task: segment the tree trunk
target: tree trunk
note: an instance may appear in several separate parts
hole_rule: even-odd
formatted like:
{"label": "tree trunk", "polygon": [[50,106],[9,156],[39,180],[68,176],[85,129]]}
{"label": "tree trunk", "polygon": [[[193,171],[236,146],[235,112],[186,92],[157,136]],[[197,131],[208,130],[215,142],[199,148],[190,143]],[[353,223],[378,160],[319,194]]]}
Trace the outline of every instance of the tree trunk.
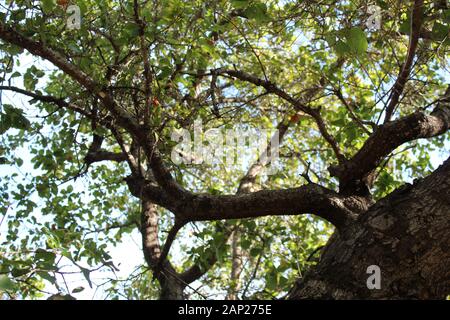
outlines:
{"label": "tree trunk", "polygon": [[[298,280],[288,296],[292,299],[443,299],[450,294],[450,158],[431,175],[414,183],[414,185],[406,185],[376,203],[365,213],[360,216],[355,224],[332,236],[323,253],[319,263],[307,273],[304,278]],[[367,283],[374,279],[369,279],[373,274],[368,272],[367,268],[372,265],[379,266],[381,273],[380,289],[369,289]]]}
{"label": "tree trunk", "polygon": [[162,300],[181,300],[185,299],[184,291],[187,286],[181,282],[178,276],[175,275],[175,273],[169,273],[165,272],[163,276],[159,277],[159,281],[161,288],[159,299]]}
{"label": "tree trunk", "polygon": [[232,250],[231,255],[232,265],[230,279],[230,287],[226,299],[229,300],[234,300],[238,299],[238,293],[241,287],[241,281],[240,277],[243,270],[243,262],[242,260],[243,256],[242,249],[240,245],[241,236],[241,232],[238,230],[233,230],[231,237],[231,248]]}

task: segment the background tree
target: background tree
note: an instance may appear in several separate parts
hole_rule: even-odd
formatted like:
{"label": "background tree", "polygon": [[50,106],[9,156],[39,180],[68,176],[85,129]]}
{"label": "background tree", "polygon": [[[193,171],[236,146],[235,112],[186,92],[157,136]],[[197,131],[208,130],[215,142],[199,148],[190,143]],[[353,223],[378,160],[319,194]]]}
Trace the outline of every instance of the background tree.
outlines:
{"label": "background tree", "polygon": [[[141,232],[145,265],[123,282],[112,278],[103,288],[107,297],[146,298],[208,298],[222,295],[232,299],[287,297],[297,298],[444,298],[450,291],[450,218],[450,159],[435,171],[429,153],[439,150],[449,154],[450,90],[447,91],[450,11],[446,3],[441,1],[286,1],[231,0],[197,1],[164,0],[142,1],[81,0],[77,1],[3,1],[0,18],[2,90],[30,98],[28,108],[4,103],[1,108],[1,160],[4,168],[24,164],[15,150],[26,147],[36,172],[1,174],[1,223],[7,224],[0,253],[0,289],[11,298],[39,297],[53,285],[62,297],[83,290],[65,285],[63,263],[75,266],[92,287],[91,273],[98,269],[117,270],[108,250],[136,228]],[[176,143],[170,138],[175,129],[192,128],[195,120],[201,118],[204,130],[232,128],[240,132],[253,128],[277,128],[282,143],[277,175],[266,175],[262,163],[247,161],[245,168],[237,166],[174,163],[171,154]],[[378,265],[383,273],[381,290],[369,290],[366,285],[369,265]],[[77,4],[82,14],[80,29],[68,28],[66,6]],[[367,22],[374,16],[368,5],[378,5],[382,14],[380,29],[369,29]],[[20,64],[25,54],[39,59],[23,73]],[[52,65],[44,70],[39,61],[45,61]],[[169,249],[177,243],[177,253]]]}

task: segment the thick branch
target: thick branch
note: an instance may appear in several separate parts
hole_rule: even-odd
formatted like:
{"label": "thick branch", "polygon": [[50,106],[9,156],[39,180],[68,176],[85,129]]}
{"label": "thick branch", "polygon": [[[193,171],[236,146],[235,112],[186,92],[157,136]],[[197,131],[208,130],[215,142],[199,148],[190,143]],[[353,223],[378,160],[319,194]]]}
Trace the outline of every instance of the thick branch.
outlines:
{"label": "thick branch", "polygon": [[[206,221],[253,218],[271,215],[273,216],[282,215],[314,214],[330,222],[338,228],[342,227],[349,223],[356,217],[356,213],[367,210],[366,202],[360,202],[355,198],[346,198],[330,190],[315,184],[310,184],[297,188],[278,190],[266,190],[240,195],[227,195],[215,196],[207,194],[187,194],[182,198],[172,198],[166,194],[160,188],[149,185],[142,188],[142,194],[158,204],[170,210],[180,219],[187,221]],[[128,180],[129,185],[132,180]]]}
{"label": "thick branch", "polygon": [[[184,272],[180,274],[180,278],[186,283],[191,283],[199,279],[208,272],[209,269],[217,262],[217,258],[213,251],[209,251],[204,254],[209,254],[207,258],[206,259],[207,263],[202,266],[198,264],[196,264],[191,267]],[[228,239],[229,236],[225,237]],[[224,244],[226,243],[225,241]]]}
{"label": "thick branch", "polygon": [[112,161],[121,162],[126,161],[127,157],[124,153],[118,153],[102,150],[101,150],[94,152],[90,152],[86,155],[85,160],[86,162],[90,164],[95,162],[108,161]]}
{"label": "thick branch", "polygon": [[[372,206],[366,213],[362,214],[347,232],[348,236],[344,239],[341,234],[332,236],[324,250],[318,265],[312,268],[299,280],[289,296],[292,299],[445,299],[450,292],[450,249],[450,174],[450,158],[427,178],[417,180],[412,184],[406,184]],[[373,291],[368,288],[368,266],[379,266],[381,273],[380,287]]]}
{"label": "thick branch", "polygon": [[67,61],[62,55],[44,45],[43,43],[35,41],[22,35],[13,29],[1,22],[0,23],[0,39],[19,46],[27,50],[31,53],[51,62],[74,79],[89,91],[96,95],[107,109],[111,112],[118,124],[134,135],[140,143],[143,146],[156,180],[163,188],[173,195],[180,195],[184,194],[184,190],[176,182],[164,164],[161,156],[148,130],[143,129],[133,118],[115,104],[113,98],[101,88],[102,87],[81,70]]}
{"label": "thick branch", "polygon": [[148,201],[142,201],[141,226],[142,242],[144,254],[146,261],[149,266],[153,268],[157,266],[161,254],[161,250],[158,237],[158,216],[157,209],[156,205]]}
{"label": "thick branch", "polygon": [[178,232],[185,224],[186,223],[182,222],[176,220],[174,225],[170,230],[167,237],[165,242],[159,259],[159,263],[158,267],[164,263],[168,256],[169,252]]}
{"label": "thick branch", "polygon": [[151,101],[153,76],[151,71],[149,58],[150,56],[149,52],[148,47],[145,40],[145,32],[146,24],[144,20],[140,16],[139,12],[140,10],[138,1],[134,0],[134,19],[139,28],[139,37],[141,49],[141,55],[143,62],[144,68],[145,90],[144,88],[145,94],[144,124],[148,128],[148,122],[150,119]]}
{"label": "thick branch", "polygon": [[389,103],[386,109],[386,114],[384,122],[386,123],[390,120],[399,101],[401,95],[403,91],[409,75],[410,74],[414,58],[419,40],[423,19],[423,12],[424,0],[415,0],[412,12],[411,25],[411,34],[410,38],[408,51],[406,59],[395,83],[393,87]]}
{"label": "thick branch", "polygon": [[290,123],[287,117],[278,123],[276,128],[278,135],[273,135],[266,149],[258,158],[256,162],[252,164],[245,175],[241,178],[237,192],[239,194],[247,193],[251,192],[254,185],[257,177],[261,172],[265,165],[272,157],[273,142],[277,139],[281,142],[283,139],[289,127]]}
{"label": "thick branch", "polygon": [[379,166],[383,159],[398,147],[407,142],[422,138],[430,138],[444,133],[450,129],[450,90],[446,91],[449,96],[441,101],[432,113],[428,115],[420,111],[395,121],[389,122],[379,127],[367,140],[363,146],[351,159],[340,165],[329,167],[330,173],[340,179],[342,192],[358,184],[362,181],[366,186],[371,187],[372,172]]}
{"label": "thick branch", "polygon": [[[158,214],[156,205],[145,199],[142,203],[141,223],[142,245],[145,259],[148,265],[152,270],[155,276],[158,280],[161,286],[161,290],[160,299],[178,299],[182,298],[182,293],[186,285],[167,259],[161,259],[161,250],[158,237]],[[174,292],[178,294],[175,298],[173,295]]]}

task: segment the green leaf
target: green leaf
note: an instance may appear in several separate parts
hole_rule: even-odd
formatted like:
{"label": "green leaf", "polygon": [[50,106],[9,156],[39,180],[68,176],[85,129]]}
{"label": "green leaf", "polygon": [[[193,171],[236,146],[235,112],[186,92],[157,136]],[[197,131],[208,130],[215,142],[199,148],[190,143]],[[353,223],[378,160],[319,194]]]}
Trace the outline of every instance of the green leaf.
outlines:
{"label": "green leaf", "polygon": [[344,42],[340,40],[338,41],[337,41],[334,47],[338,56],[344,56],[349,53],[350,53],[350,49],[348,45]]}
{"label": "green leaf", "polygon": [[12,269],[11,273],[13,277],[19,277],[29,273],[30,271],[30,269],[28,268],[15,268],[13,269]]}
{"label": "green leaf", "polygon": [[449,38],[450,27],[449,25],[445,25],[437,22],[435,22],[433,26],[432,32],[432,36],[434,40],[438,41],[442,41]]}
{"label": "green leaf", "polygon": [[450,23],[450,9],[446,10],[443,13],[442,20],[447,23]]}
{"label": "green leaf", "polygon": [[407,34],[409,35],[411,31],[411,20],[409,16],[408,18],[400,23],[399,30],[400,33]]}
{"label": "green leaf", "polygon": [[345,32],[345,36],[347,44],[352,52],[356,53],[357,54],[364,54],[366,51],[368,47],[368,42],[366,36],[364,32],[361,28],[357,27],[352,27],[354,28],[348,29]]}
{"label": "green leaf", "polygon": [[139,26],[135,23],[129,23],[125,26],[124,30],[126,33],[130,38],[134,38],[138,36],[139,34]]}
{"label": "green leaf", "polygon": [[270,20],[270,18],[267,11],[267,6],[263,3],[254,3],[244,10],[244,14],[247,18],[256,20],[259,23],[266,22]]}
{"label": "green leaf", "polygon": [[7,44],[1,49],[4,50],[12,55],[16,55],[20,54],[24,52],[24,49],[22,47],[11,44]]}
{"label": "green leaf", "polygon": [[336,44],[336,34],[334,33],[328,33],[330,34],[326,34],[324,38],[325,38],[325,40],[328,44],[330,47],[334,47]]}
{"label": "green leaf", "polygon": [[19,21],[24,20],[26,15],[25,10],[14,10],[11,14],[11,19],[15,21]]}
{"label": "green leaf", "polygon": [[24,76],[23,81],[25,89],[29,91],[34,91],[35,89],[35,87],[38,82],[38,81],[32,74],[26,73]]}
{"label": "green leaf", "polygon": [[81,286],[78,287],[72,290],[72,294],[79,293],[85,290],[85,288]]}
{"label": "green leaf", "polygon": [[90,278],[90,270],[83,268],[81,270],[90,287],[92,288],[93,286],[92,282]]}
{"label": "green leaf", "polygon": [[51,296],[46,300],[76,300],[75,298],[70,295],[66,294],[68,295],[58,294],[56,294]]}
{"label": "green leaf", "polygon": [[261,253],[262,252],[261,248],[252,248],[250,251],[250,255],[253,257],[258,257]]}
{"label": "green leaf", "polygon": [[248,0],[232,0],[231,3],[234,8],[238,9],[242,9],[246,8],[249,5],[250,1]]}
{"label": "green leaf", "polygon": [[49,13],[53,10],[56,5],[56,1],[54,0],[41,0],[41,5],[44,12],[45,13]]}
{"label": "green leaf", "polygon": [[47,272],[46,272],[41,271],[37,272],[38,276],[42,277],[41,278],[46,280],[53,284],[57,283],[56,282],[56,278],[52,275]]}
{"label": "green leaf", "polygon": [[5,275],[0,275],[0,290],[3,291],[10,291],[14,290],[14,282],[13,282]]}
{"label": "green leaf", "polygon": [[13,128],[25,130],[29,129],[31,124],[27,118],[23,115],[23,111],[10,105],[6,104],[3,107],[5,112],[1,114],[0,121],[0,134],[6,132],[9,128]]}
{"label": "green leaf", "polygon": [[76,1],[76,5],[78,5],[79,6],[81,15],[84,15],[88,10],[87,3],[86,5],[85,1]]}
{"label": "green leaf", "polygon": [[38,69],[34,66],[29,67],[23,77],[24,85],[25,89],[29,91],[34,91],[36,86],[38,82],[38,78],[39,78],[44,76],[44,72]]}
{"label": "green leaf", "polygon": [[53,252],[47,251],[43,249],[38,249],[37,251],[36,249],[35,259],[38,260],[42,260],[48,262],[54,262],[54,261],[56,258],[56,254]]}
{"label": "green leaf", "polygon": [[376,2],[378,6],[382,9],[387,10],[389,9],[389,4],[385,1],[381,0],[377,0]]}
{"label": "green leaf", "polygon": [[247,249],[251,246],[251,241],[247,239],[243,239],[242,241],[241,239],[241,247],[246,250]]}
{"label": "green leaf", "polygon": [[271,272],[271,273],[267,275],[266,280],[266,285],[267,289],[271,290],[275,290],[277,288],[278,284],[278,277],[277,273],[273,272]]}
{"label": "green leaf", "polygon": [[15,72],[11,74],[11,78],[20,77],[21,75],[21,73],[17,71],[15,71]]}

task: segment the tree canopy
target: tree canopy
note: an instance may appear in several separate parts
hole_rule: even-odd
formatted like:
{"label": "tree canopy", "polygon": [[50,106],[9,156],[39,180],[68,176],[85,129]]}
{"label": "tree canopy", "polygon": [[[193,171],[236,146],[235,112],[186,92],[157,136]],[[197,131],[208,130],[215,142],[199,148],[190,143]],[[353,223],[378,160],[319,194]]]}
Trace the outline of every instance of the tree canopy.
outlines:
{"label": "tree canopy", "polygon": [[[0,3],[0,68],[2,103],[0,111],[0,290],[8,298],[47,298],[52,294],[76,296],[85,287],[99,287],[103,298],[151,299],[162,297],[265,299],[285,297],[300,277],[314,268],[331,234],[345,231],[372,206],[408,181],[430,175],[436,168],[436,158],[448,157],[450,117],[449,60],[450,5],[445,1],[348,1],[234,0],[230,1],[132,0],[7,0]],[[262,128],[278,134],[280,145],[275,173],[269,174],[254,151],[232,154],[233,165],[221,160],[214,163],[174,162],[174,133],[187,128],[194,138],[194,123],[200,120],[204,129],[232,130],[239,136],[250,130]],[[113,277],[118,268],[109,251],[134,232],[142,235],[142,265],[126,278]],[[72,288],[64,278],[74,271],[86,279],[84,286]],[[109,279],[101,283],[91,276],[98,270],[106,270]],[[81,20],[79,26],[70,24],[79,12]]]}

